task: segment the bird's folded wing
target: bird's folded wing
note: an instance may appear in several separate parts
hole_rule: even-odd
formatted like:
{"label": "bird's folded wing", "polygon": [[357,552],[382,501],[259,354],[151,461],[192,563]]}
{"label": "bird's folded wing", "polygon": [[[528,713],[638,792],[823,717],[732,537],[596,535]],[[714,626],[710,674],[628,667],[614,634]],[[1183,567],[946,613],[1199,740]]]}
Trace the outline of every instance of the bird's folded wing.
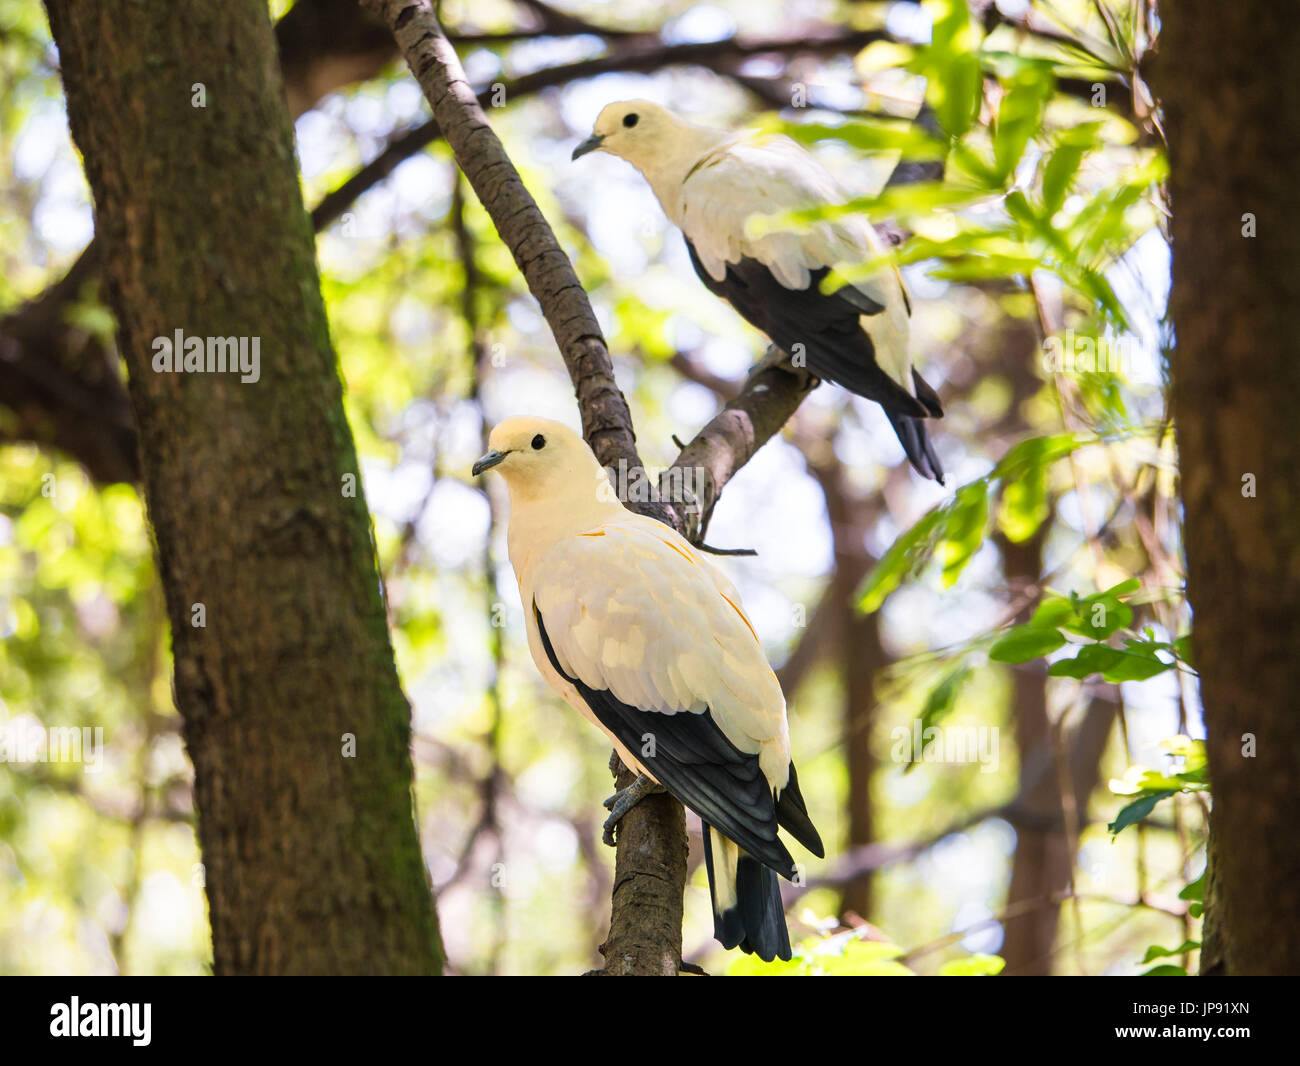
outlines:
{"label": "bird's folded wing", "polygon": [[[820,269],[859,265],[880,255],[880,245],[870,224],[860,216],[850,215],[752,237],[747,227],[750,218],[845,202],[845,193],[830,173],[812,156],[789,138],[775,137],[752,143],[739,142],[703,160],[682,185],[680,209],[681,227],[713,279],[722,281],[726,265],[748,257],[764,264],[785,288],[804,289],[809,285],[812,273]],[[855,283],[854,288],[882,307],[896,296],[889,288],[899,280],[887,266],[877,276]]]}
{"label": "bird's folded wing", "polygon": [[599,721],[642,760],[660,782],[697,813],[760,860],[789,876],[790,855],[777,839],[777,815],[770,782],[760,763],[760,753],[771,755],[774,741],[784,771],[789,759],[783,696],[757,639],[726,580],[665,526],[632,516],[551,548],[538,562],[532,597],[540,636],[551,665],[576,687]]}
{"label": "bird's folded wing", "polygon": [[560,542],[537,561],[533,586],[534,601],[546,620],[555,651],[566,672],[640,710],[671,714],[682,711],[701,712],[709,706],[730,741],[747,754],[757,752],[761,744],[785,735],[783,696],[757,636],[739,606],[738,595],[723,575],[667,526],[629,513],[625,519],[609,522],[584,535]]}

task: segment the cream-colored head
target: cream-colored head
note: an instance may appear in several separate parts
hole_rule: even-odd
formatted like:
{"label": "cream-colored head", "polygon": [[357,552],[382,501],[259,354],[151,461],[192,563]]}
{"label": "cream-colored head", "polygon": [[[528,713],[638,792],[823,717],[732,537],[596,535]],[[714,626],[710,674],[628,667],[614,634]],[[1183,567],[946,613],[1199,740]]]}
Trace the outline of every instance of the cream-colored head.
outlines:
{"label": "cream-colored head", "polygon": [[570,507],[596,499],[601,485],[608,486],[607,476],[583,438],[560,422],[536,417],[524,416],[508,419],[498,424],[489,435],[489,451],[474,464],[472,472],[476,476],[494,467],[505,477],[513,500],[546,499]]}
{"label": "cream-colored head", "polygon": [[489,436],[489,451],[473,465],[474,476],[496,468],[506,480],[511,500],[508,536],[510,558],[522,583],[536,560],[556,541],[584,531],[612,518],[626,516],[607,475],[582,437],[557,421],[533,417],[514,417],[497,424]]}
{"label": "cream-colored head", "polygon": [[575,159],[597,150],[615,155],[631,163],[649,180],[662,201],[674,182],[679,185],[700,157],[733,136],[724,131],[698,126],[647,100],[631,100],[611,103],[602,110],[596,120],[592,135],[576,147],[571,157]]}

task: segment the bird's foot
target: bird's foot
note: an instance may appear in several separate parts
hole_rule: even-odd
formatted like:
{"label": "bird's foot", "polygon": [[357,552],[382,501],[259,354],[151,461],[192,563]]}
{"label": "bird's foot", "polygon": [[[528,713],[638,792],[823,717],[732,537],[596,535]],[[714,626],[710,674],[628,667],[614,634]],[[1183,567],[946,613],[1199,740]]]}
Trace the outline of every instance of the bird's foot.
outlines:
{"label": "bird's foot", "polygon": [[770,344],[765,353],[751,368],[746,376],[746,384],[758,375],[770,369],[779,369],[795,376],[801,380],[805,392],[819,384],[819,379],[808,370],[804,353],[800,352],[793,356],[774,344]]}
{"label": "bird's foot", "polygon": [[777,367],[785,369],[792,367],[790,355],[774,344],[769,344],[764,354],[751,368],[746,375],[747,379],[751,379],[766,370]]}
{"label": "bird's foot", "polygon": [[644,797],[666,791],[663,786],[642,773],[631,785],[615,792],[602,803],[611,813],[603,825],[603,842],[612,847],[616,846],[615,829],[621,819]]}
{"label": "bird's foot", "polygon": [[623,767],[620,757],[617,750],[611,750],[611,754],[608,766],[611,775],[616,781]]}

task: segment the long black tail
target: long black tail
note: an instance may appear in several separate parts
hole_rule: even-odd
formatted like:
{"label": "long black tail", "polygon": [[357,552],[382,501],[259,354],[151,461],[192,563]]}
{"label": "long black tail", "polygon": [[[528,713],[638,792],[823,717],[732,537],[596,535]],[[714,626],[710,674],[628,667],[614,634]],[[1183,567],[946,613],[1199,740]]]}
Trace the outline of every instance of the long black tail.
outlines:
{"label": "long black tail", "polygon": [[716,938],[727,948],[737,947],[766,961],[791,959],[791,947],[776,873],[739,849],[735,844],[713,831],[707,823],[703,823],[704,854],[710,889]]}

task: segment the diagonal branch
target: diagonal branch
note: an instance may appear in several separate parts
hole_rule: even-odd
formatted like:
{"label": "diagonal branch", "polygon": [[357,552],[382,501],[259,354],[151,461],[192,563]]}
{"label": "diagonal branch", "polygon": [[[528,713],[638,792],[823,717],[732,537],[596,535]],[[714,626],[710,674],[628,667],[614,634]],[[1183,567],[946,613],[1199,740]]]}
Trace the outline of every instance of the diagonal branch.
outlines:
{"label": "diagonal branch", "polygon": [[[612,364],[600,329],[586,295],[565,253],[486,119],[482,109],[427,0],[363,0],[367,7],[381,15],[393,30],[399,46],[433,110],[434,117],[456,159],[510,251],[551,328],[575,388],[586,438],[602,464],[641,468],[628,406],[614,379]],[[606,975],[676,975],[681,963],[681,929],[687,846],[683,808],[667,794],[647,797],[620,822],[609,938],[601,949],[606,959]],[[619,784],[630,783],[631,775],[624,769]]]}

